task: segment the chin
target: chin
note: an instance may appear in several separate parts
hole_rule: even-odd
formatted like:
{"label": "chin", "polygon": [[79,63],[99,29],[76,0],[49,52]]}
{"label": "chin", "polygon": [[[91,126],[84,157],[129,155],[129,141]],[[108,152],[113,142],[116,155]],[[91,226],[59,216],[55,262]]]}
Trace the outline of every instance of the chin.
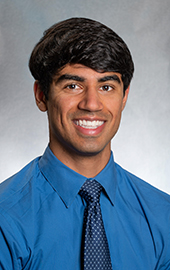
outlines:
{"label": "chin", "polygon": [[109,148],[105,146],[103,147],[96,146],[95,148],[93,143],[91,146],[91,144],[85,147],[79,148],[81,147],[74,148],[74,150],[78,155],[83,156],[95,156],[99,154],[105,150],[107,148]]}

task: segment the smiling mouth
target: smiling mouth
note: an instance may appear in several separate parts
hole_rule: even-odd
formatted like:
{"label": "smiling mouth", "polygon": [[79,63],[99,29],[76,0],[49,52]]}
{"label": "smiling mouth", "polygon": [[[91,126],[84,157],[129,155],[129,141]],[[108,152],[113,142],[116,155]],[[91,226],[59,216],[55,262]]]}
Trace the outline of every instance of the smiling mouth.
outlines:
{"label": "smiling mouth", "polygon": [[105,123],[103,122],[105,121],[95,120],[91,121],[87,120],[75,120],[75,124],[78,126],[80,126],[87,129],[96,129]]}

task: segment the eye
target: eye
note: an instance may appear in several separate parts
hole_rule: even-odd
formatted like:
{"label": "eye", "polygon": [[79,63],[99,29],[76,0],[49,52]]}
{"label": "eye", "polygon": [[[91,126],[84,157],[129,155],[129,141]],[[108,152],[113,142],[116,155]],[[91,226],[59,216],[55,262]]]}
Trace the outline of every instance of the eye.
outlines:
{"label": "eye", "polygon": [[78,85],[74,84],[70,84],[65,87],[71,90],[74,90],[79,88]]}
{"label": "eye", "polygon": [[64,90],[68,93],[73,94],[77,94],[81,92],[82,92],[83,88],[83,86],[79,84],[78,84],[75,82],[69,82],[64,84],[63,89]]}
{"label": "eye", "polygon": [[101,90],[106,91],[110,91],[114,88],[112,86],[108,85],[103,85],[101,88]]}

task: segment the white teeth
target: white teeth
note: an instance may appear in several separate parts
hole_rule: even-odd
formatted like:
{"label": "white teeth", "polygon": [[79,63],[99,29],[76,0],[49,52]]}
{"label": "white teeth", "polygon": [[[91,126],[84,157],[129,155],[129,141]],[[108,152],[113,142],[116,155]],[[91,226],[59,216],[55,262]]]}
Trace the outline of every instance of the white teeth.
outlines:
{"label": "white teeth", "polygon": [[95,129],[102,125],[104,122],[105,121],[98,121],[100,120],[95,121],[97,120],[91,121],[87,120],[89,121],[83,120],[78,120],[77,119],[76,124],[84,128],[91,129]]}

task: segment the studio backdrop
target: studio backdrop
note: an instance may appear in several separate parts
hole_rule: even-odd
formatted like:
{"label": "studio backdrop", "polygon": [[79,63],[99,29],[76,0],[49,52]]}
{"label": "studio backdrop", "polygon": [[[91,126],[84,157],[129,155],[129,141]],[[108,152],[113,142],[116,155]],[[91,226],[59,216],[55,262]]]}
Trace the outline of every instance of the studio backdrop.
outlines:
{"label": "studio backdrop", "polygon": [[131,86],[128,102],[124,111],[119,132],[112,141],[112,148],[116,162],[126,169],[166,192],[170,193],[170,0],[164,0],[103,0],[21,0],[0,0],[0,132],[1,136],[0,145],[0,182],[15,173],[35,157],[42,155],[48,143],[48,126],[46,113],[41,113],[35,105],[33,93],[33,79],[29,73],[28,62],[31,51],[42,35],[43,31],[55,23],[71,17],[85,17],[97,20],[107,25],[120,35],[125,41],[130,49],[135,63],[135,71]]}

